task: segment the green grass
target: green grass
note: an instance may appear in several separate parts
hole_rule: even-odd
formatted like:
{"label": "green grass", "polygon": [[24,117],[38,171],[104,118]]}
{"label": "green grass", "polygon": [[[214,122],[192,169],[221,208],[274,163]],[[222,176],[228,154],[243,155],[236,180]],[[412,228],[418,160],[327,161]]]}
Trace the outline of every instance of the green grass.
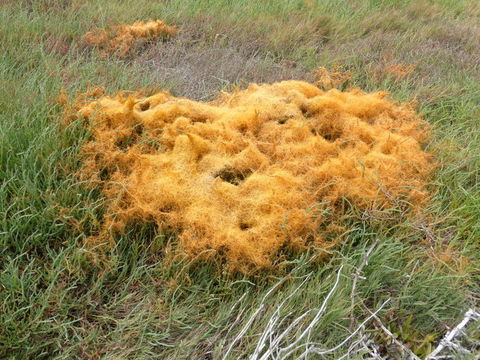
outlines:
{"label": "green grass", "polygon": [[[480,8],[476,0],[452,1],[272,1],[185,0],[159,1],[42,0],[34,1],[0,1],[0,359],[219,359],[274,284],[284,281],[265,301],[265,309],[229,354],[231,359],[246,358],[253,350],[276,305],[292,294],[280,312],[292,319],[310,309],[318,308],[331,288],[340,265],[344,265],[339,286],[311,337],[322,348],[332,347],[348,335],[352,315],[357,325],[368,316],[365,306],[374,311],[389,297],[390,301],[378,315],[384,324],[418,355],[425,356],[450,327],[455,325],[468,307],[474,306],[479,296],[480,182],[480,49],[478,45]],[[79,37],[93,27],[159,17],[189,31],[196,28],[200,35],[190,51],[195,54],[212,49],[235,52],[243,60],[256,59],[255,66],[292,66],[306,76],[317,66],[342,65],[354,74],[351,86],[369,90],[386,90],[398,101],[418,100],[422,115],[432,124],[434,136],[428,147],[437,154],[439,167],[432,185],[437,190],[423,217],[386,224],[374,220],[364,221],[352,210],[346,242],[325,264],[314,264],[310,253],[289,262],[286,273],[253,277],[229,276],[206,264],[190,263],[168,256],[170,245],[175,239],[151,229],[138,229],[118,239],[117,246],[95,264],[82,242],[97,229],[102,213],[103,198],[97,190],[88,188],[74,176],[80,162],[79,149],[88,136],[81,124],[60,125],[62,110],[55,100],[61,87],[71,95],[93,86],[104,86],[110,91],[165,87],[178,95],[191,96],[181,88],[185,79],[172,77],[160,83],[140,52],[127,59],[103,58],[79,45]],[[366,280],[358,280],[353,308],[351,304],[352,277],[374,239],[380,239],[362,273]],[[396,80],[384,69],[396,63],[415,64],[415,70],[403,80]],[[388,341],[374,322],[366,324],[366,333],[386,350]],[[202,90],[207,98],[226,84],[220,82]],[[347,351],[348,345],[329,356],[334,359]],[[241,79],[233,77],[222,80],[237,84]],[[309,273],[308,281],[299,290],[295,290]],[[298,333],[292,332],[287,339],[293,342]],[[312,319],[306,317],[299,325],[299,329]],[[451,259],[442,255],[448,247]]]}

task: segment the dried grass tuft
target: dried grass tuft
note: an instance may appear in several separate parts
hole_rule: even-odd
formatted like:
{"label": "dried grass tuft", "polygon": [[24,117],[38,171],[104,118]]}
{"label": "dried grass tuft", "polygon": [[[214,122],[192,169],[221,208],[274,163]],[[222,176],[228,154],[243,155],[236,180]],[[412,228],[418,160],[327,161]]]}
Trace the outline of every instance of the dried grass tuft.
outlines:
{"label": "dried grass tuft", "polygon": [[178,31],[176,27],[167,25],[161,20],[144,22],[139,21],[132,24],[120,25],[111,27],[107,30],[103,29],[96,29],[83,34],[82,41],[85,45],[97,48],[105,55],[114,53],[119,56],[126,56],[132,48],[158,38],[170,38],[177,35]]}
{"label": "dried grass tuft", "polygon": [[[324,91],[309,83],[298,81],[285,81],[272,84],[251,84],[247,89],[224,93],[214,102],[199,102],[173,96],[164,91],[148,97],[139,93],[119,93],[112,97],[103,95],[101,91],[87,94],[76,101],[75,115],[87,120],[92,132],[92,139],[83,148],[83,176],[101,185],[109,202],[101,233],[90,241],[93,245],[106,240],[112,241],[114,235],[125,231],[129,226],[140,223],[154,223],[178,234],[177,251],[197,259],[212,257],[226,262],[228,269],[245,273],[273,267],[287,250],[300,251],[309,248],[325,248],[336,244],[340,238],[331,235],[341,228],[341,219],[345,214],[344,199],[360,209],[384,211],[402,206],[407,210],[418,210],[430,196],[426,188],[429,174],[433,171],[432,155],[421,149],[428,137],[429,127],[409,104],[398,104],[388,100],[384,92],[364,93],[359,90],[344,92],[335,89]],[[92,102],[91,95],[99,98]]]}

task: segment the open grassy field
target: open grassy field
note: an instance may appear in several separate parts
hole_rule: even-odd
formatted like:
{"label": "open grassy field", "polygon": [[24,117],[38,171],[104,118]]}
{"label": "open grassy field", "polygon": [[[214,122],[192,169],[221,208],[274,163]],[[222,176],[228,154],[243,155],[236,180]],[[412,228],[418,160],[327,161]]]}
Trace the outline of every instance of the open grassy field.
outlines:
{"label": "open grassy field", "polygon": [[[361,0],[357,1],[249,0],[136,0],[0,0],[0,359],[260,359],[262,339],[272,347],[287,349],[268,358],[350,359],[372,359],[376,350],[381,360],[409,358],[399,342],[423,359],[434,349],[447,331],[459,323],[468,309],[477,307],[480,296],[480,3],[476,0]],[[315,263],[315,250],[288,259],[281,272],[264,272],[250,276],[226,273],[213,264],[169,256],[176,237],[150,227],[131,228],[100,260],[83,243],[98,230],[106,202],[100,190],[86,186],[75,176],[81,164],[80,150],[91,134],[80,122],[62,123],[63,108],[57,101],[61,88],[72,97],[92,86],[104,86],[108,93],[142,88],[170,90],[173,95],[208,101],[228,86],[296,79],[313,81],[316,67],[331,69],[338,64],[353,74],[346,86],[370,91],[385,90],[394,101],[417,101],[419,114],[433,127],[433,137],[426,147],[435,154],[438,165],[432,184],[433,198],[419,216],[405,216],[389,221],[351,209],[343,223],[347,229],[343,246],[333,249],[326,263]],[[81,43],[82,35],[93,28],[161,18],[182,31],[168,42],[154,41],[134,49],[127,57],[105,56]],[[468,327],[471,354],[454,354],[457,359],[479,359],[479,324]],[[304,354],[307,342],[332,351]],[[395,73],[398,65],[413,66],[408,74]],[[395,342],[382,328],[382,323],[399,341]],[[276,346],[274,340],[285,331]]]}

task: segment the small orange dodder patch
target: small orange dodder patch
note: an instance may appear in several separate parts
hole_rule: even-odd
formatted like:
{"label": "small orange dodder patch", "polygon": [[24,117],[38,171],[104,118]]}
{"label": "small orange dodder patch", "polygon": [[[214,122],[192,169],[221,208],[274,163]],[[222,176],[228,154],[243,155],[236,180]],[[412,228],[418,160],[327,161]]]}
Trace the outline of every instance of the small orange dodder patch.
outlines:
{"label": "small orange dodder patch", "polygon": [[409,65],[399,64],[395,64],[397,65],[392,65],[387,68],[387,72],[391,75],[398,80],[401,80],[408,76],[415,68],[414,64]]}
{"label": "small orange dodder patch", "polygon": [[134,45],[138,45],[157,38],[170,38],[177,35],[178,31],[176,27],[167,25],[161,20],[142,22],[140,21],[130,24],[114,26],[107,29],[97,29],[88,32],[83,35],[82,40],[85,45],[98,48],[102,54],[108,54],[115,53],[116,55],[123,56],[127,55]]}
{"label": "small orange dodder patch", "polygon": [[324,90],[328,90],[334,88],[338,88],[342,86],[351,79],[352,75],[351,71],[344,71],[342,66],[336,66],[330,71],[323,67],[318,67],[315,72],[316,82],[317,86]]}

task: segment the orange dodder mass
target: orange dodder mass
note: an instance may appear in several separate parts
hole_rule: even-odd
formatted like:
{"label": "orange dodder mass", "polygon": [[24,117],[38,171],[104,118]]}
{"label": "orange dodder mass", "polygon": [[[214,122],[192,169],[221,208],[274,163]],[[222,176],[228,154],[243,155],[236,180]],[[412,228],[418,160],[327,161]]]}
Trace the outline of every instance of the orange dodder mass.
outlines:
{"label": "orange dodder mass", "polygon": [[345,213],[344,200],[360,209],[381,211],[403,206],[417,211],[428,198],[427,183],[434,166],[431,155],[422,148],[429,135],[428,123],[418,117],[412,106],[387,101],[385,92],[364,93],[359,90],[342,92],[335,89],[324,91],[311,84],[299,81],[286,81],[272,84],[252,84],[246,89],[221,94],[217,100],[209,103],[175,97],[164,91],[151,96],[121,93],[114,96],[99,95],[96,101],[78,99],[76,115],[88,120],[92,133],[92,139],[84,145],[82,175],[99,183],[109,202],[100,234],[92,242],[109,239],[135,224],[156,223],[159,228],[177,233],[177,251],[193,257],[214,257],[222,260],[230,270],[246,272],[272,267],[286,250],[301,251],[309,247],[324,248],[339,240],[330,234],[341,226],[340,220]]}

